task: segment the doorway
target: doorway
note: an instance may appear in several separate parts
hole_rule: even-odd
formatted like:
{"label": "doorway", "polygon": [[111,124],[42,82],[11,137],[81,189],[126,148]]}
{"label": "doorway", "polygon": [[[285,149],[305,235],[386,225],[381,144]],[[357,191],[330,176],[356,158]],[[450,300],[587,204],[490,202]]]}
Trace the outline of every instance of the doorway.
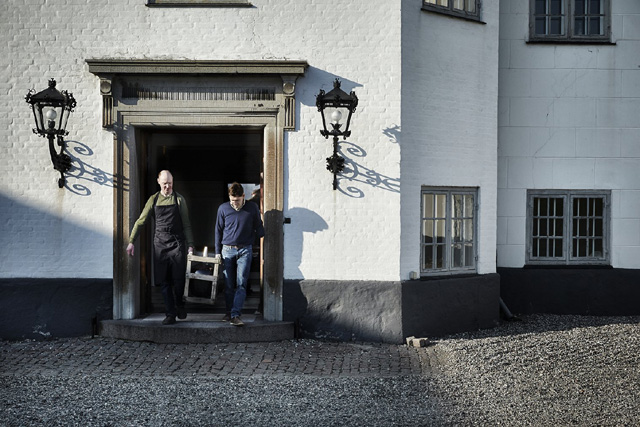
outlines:
{"label": "doorway", "polygon": [[[244,184],[246,200],[258,203],[263,213],[261,192],[264,182],[264,129],[240,128],[210,129],[141,129],[142,168],[140,191],[144,200],[159,190],[156,180],[158,172],[164,169],[170,170],[175,178],[174,190],[184,196],[187,202],[194,239],[194,252],[199,255],[206,246],[210,255],[215,251],[215,223],[218,206],[228,200],[227,186],[234,181]],[[160,288],[154,286],[151,250],[152,227],[145,227],[146,234],[140,237],[146,242],[141,248],[141,290],[142,310],[147,313],[165,312]],[[254,246],[250,281],[244,308],[244,313],[262,312],[263,256],[262,246],[258,240]],[[218,292],[214,305],[187,303],[187,311],[192,312],[225,313],[225,307],[222,277],[219,281]],[[197,285],[193,291],[199,292]]]}

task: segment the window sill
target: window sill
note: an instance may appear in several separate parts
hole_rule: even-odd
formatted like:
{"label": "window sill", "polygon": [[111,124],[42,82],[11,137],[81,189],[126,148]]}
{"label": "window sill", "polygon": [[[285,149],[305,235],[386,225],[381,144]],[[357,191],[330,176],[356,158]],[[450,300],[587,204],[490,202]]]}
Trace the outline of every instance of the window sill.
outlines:
{"label": "window sill", "polygon": [[423,273],[416,281],[430,281],[437,280],[456,279],[472,277],[480,276],[477,272],[472,272],[466,271],[468,272],[454,273],[449,272],[445,273],[433,273],[427,274]]}
{"label": "window sill", "polygon": [[248,0],[147,0],[146,6],[149,7],[254,7]]}
{"label": "window sill", "polygon": [[522,268],[527,269],[587,269],[614,269],[610,264],[527,264]]}
{"label": "window sill", "polygon": [[456,18],[484,25],[486,25],[486,22],[482,21],[479,17],[475,17],[466,15],[465,14],[452,12],[448,10],[434,7],[422,6],[421,10],[427,12],[432,12],[441,15],[447,16],[452,18]]}
{"label": "window sill", "polygon": [[607,40],[591,40],[569,39],[532,39],[527,41],[526,40],[526,44],[552,44],[559,45],[557,44],[576,45],[610,45],[614,46],[617,43]]}

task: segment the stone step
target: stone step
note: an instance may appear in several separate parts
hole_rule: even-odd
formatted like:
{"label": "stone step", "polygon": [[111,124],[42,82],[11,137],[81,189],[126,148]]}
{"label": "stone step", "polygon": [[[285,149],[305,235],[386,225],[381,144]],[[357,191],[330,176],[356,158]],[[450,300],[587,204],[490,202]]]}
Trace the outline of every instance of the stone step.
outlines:
{"label": "stone step", "polygon": [[195,343],[232,343],[271,342],[295,339],[294,322],[271,322],[263,320],[261,315],[243,315],[242,319],[245,325],[241,327],[233,326],[228,322],[221,322],[224,314],[198,313],[189,313],[187,319],[178,321],[173,325],[162,325],[161,323],[165,316],[159,313],[154,313],[140,319],[126,320],[104,320],[99,322],[98,329],[98,335],[105,337],[135,341],[145,341],[159,343],[178,343],[182,344]]}

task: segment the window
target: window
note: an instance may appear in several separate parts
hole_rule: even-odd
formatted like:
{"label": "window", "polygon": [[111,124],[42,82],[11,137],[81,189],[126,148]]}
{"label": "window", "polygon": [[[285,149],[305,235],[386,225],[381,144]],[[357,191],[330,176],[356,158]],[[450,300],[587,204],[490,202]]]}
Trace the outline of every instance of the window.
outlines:
{"label": "window", "polygon": [[421,263],[421,274],[472,272],[476,269],[476,189],[438,189],[422,188]]}
{"label": "window", "polygon": [[610,37],[610,5],[609,0],[531,0],[530,27],[531,31],[530,40],[535,41],[555,41],[588,42],[601,41],[608,42]]}
{"label": "window", "polygon": [[422,10],[424,10],[442,13],[478,21],[480,17],[479,15],[480,7],[480,0],[423,0]]}
{"label": "window", "polygon": [[610,192],[577,190],[573,191],[537,190],[528,192],[528,208],[527,221],[528,239],[527,262],[531,264],[607,264],[609,260],[608,240],[610,209]]}

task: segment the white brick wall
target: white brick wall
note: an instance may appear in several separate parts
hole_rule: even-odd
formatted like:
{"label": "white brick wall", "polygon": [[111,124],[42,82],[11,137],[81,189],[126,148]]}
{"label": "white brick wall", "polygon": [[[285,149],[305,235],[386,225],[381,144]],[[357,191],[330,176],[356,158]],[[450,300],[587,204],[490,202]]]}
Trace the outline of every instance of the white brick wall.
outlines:
{"label": "white brick wall", "polygon": [[500,62],[499,155],[500,172],[498,206],[498,267],[523,267],[525,258],[525,244],[523,240],[526,214],[526,189],[612,189],[612,263],[615,268],[640,268],[640,211],[633,208],[637,203],[640,187],[637,172],[640,166],[640,74],[636,55],[640,50],[640,3],[634,0],[612,1],[612,29],[614,45],[567,45],[525,44],[528,35],[528,0],[501,0]]}
{"label": "white brick wall", "polygon": [[[311,65],[297,85],[298,130],[285,135],[285,215],[293,218],[285,230],[285,278],[397,280],[401,276],[398,255],[400,251],[400,193],[400,145],[390,130],[400,125],[401,67],[401,0],[338,1],[334,0],[252,0],[254,8],[147,8],[144,0],[108,0],[96,2],[73,0],[5,0],[0,5],[0,47],[4,60],[0,72],[0,89],[4,99],[0,106],[0,175],[4,184],[0,190],[1,231],[0,236],[0,277],[112,277],[113,141],[111,133],[101,128],[101,103],[97,77],[87,71],[86,58],[204,59],[302,59]],[[44,90],[50,77],[57,79],[59,89],[71,91],[79,103],[69,123],[69,152],[76,158],[67,189],[59,190],[56,184],[59,174],[52,169],[45,140],[31,133],[32,119],[23,98],[29,89]],[[331,154],[331,144],[319,135],[320,121],[315,106],[315,96],[320,88],[330,89],[335,75],[342,80],[345,91],[355,90],[361,102],[352,124],[353,135],[342,147],[345,157],[356,163],[360,174],[341,181],[342,192],[331,190],[332,175],[325,169],[325,158]],[[350,142],[361,149],[349,154]]]}
{"label": "white brick wall", "polygon": [[483,0],[482,17],[485,25],[425,12],[419,13],[420,2],[404,0],[403,5],[403,53],[402,180],[402,235],[401,270],[403,279],[407,279],[411,271],[420,271],[420,186],[478,187],[480,204],[478,238],[478,273],[495,273],[496,234],[497,140],[498,55],[498,0]]}

